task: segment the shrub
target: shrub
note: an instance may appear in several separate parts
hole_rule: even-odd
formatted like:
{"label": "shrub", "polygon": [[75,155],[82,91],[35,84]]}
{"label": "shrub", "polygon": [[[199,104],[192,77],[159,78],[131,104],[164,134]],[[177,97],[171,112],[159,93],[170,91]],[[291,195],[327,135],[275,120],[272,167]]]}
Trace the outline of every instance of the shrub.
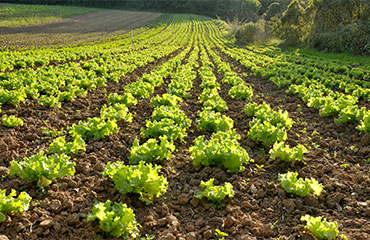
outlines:
{"label": "shrub", "polygon": [[244,25],[237,29],[235,36],[236,39],[238,43],[244,45],[250,43],[254,41],[254,37],[258,30],[256,23],[250,22],[245,24]]}
{"label": "shrub", "polygon": [[331,32],[318,32],[312,33],[309,43],[310,46],[318,50],[338,53],[343,52],[352,52],[353,54],[357,54],[370,55],[370,22],[368,23],[356,23],[350,24],[340,27],[337,31]]}

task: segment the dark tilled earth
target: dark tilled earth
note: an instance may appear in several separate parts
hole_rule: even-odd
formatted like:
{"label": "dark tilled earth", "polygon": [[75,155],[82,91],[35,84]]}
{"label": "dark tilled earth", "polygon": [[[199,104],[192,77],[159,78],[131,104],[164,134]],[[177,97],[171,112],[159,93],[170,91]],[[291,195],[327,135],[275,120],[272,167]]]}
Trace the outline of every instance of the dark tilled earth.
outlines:
{"label": "dark tilled earth", "polygon": [[80,44],[99,40],[107,37],[126,33],[132,29],[140,27],[160,16],[161,14],[157,13],[113,10],[108,10],[100,12],[91,13],[64,19],[55,22],[33,26],[10,28],[0,28],[0,45],[3,47],[15,48],[34,47],[40,47],[56,45],[75,44]]}
{"label": "dark tilled earth", "polygon": [[[351,239],[370,240],[370,165],[362,161],[370,156],[370,135],[364,135],[355,130],[355,125],[348,124],[341,126],[335,125],[332,118],[322,118],[315,109],[309,108],[296,96],[286,95],[285,90],[277,88],[268,80],[257,78],[237,63],[221,54],[224,61],[229,61],[234,69],[245,81],[253,86],[254,94],[252,101],[260,103],[266,101],[275,109],[287,110],[295,123],[288,133],[288,143],[292,146],[304,144],[310,147],[305,159],[306,163],[300,163],[291,168],[269,158],[268,149],[264,149],[260,144],[252,142],[246,136],[251,118],[246,117],[243,112],[246,102],[232,100],[228,95],[229,86],[221,83],[222,75],[215,73],[221,85],[220,96],[227,102],[229,109],[225,114],[234,120],[234,127],[241,136],[240,142],[255,162],[246,166],[246,170],[238,174],[234,174],[220,167],[193,167],[188,149],[195,138],[202,135],[209,137],[210,133],[198,131],[194,122],[201,107],[197,99],[202,90],[200,86],[201,80],[198,76],[195,80],[191,98],[185,99],[180,107],[193,122],[184,143],[176,142],[177,150],[171,160],[163,163],[161,173],[168,178],[169,186],[166,194],[147,206],[140,201],[136,195],[122,195],[115,189],[112,181],[101,177],[102,171],[108,161],[127,161],[132,143],[136,137],[140,138],[140,129],[151,116],[153,109],[148,99],[140,99],[137,106],[129,108],[135,115],[132,123],[119,123],[121,131],[100,141],[89,141],[86,152],[75,156],[76,166],[76,174],[71,178],[56,179],[43,194],[33,182],[25,182],[16,177],[11,177],[6,174],[11,160],[28,156],[41,149],[46,148],[51,139],[43,136],[41,127],[55,128],[59,130],[88,117],[98,116],[100,107],[106,102],[105,89],[99,89],[71,103],[67,103],[60,109],[51,110],[40,106],[33,102],[27,103],[19,108],[3,107],[3,113],[19,115],[25,122],[25,126],[11,130],[0,127],[0,177],[1,188],[9,190],[12,188],[28,192],[33,198],[30,209],[23,213],[11,214],[0,226],[0,233],[12,239],[113,239],[100,230],[96,222],[86,222],[86,217],[95,201],[121,201],[132,207],[141,226],[141,235],[158,239],[215,239],[215,228],[230,235],[224,239],[313,239],[304,229],[304,225],[300,220],[301,215],[323,216],[332,221],[337,220],[340,233]],[[319,199],[311,196],[303,198],[289,196],[279,185],[277,174],[289,171],[298,171],[300,177],[314,177],[325,187]],[[225,206],[216,208],[206,200],[200,201],[192,196],[201,189],[199,185],[201,180],[205,181],[215,177],[215,184],[232,183],[236,192],[235,197],[224,201]],[[145,72],[149,72],[159,61],[125,76],[120,84],[110,83],[106,88],[107,92],[121,92],[126,84],[134,81]],[[156,89],[153,95],[165,93],[170,79],[166,79],[166,84]]]}

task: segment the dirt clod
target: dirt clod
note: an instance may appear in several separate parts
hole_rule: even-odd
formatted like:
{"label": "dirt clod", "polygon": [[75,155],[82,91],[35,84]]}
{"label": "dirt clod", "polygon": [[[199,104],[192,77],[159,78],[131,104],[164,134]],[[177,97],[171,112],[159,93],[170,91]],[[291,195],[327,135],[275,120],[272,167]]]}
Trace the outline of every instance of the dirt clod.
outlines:
{"label": "dirt clod", "polygon": [[43,228],[48,228],[52,226],[53,224],[53,220],[49,219],[45,219],[47,220],[42,221],[39,226]]}

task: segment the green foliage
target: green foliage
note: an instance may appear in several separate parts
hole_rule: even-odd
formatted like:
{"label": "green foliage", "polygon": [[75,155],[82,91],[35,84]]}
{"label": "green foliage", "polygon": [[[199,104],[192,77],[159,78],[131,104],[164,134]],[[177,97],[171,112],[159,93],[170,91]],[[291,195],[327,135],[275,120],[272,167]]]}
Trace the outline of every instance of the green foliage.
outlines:
{"label": "green foliage", "polygon": [[71,128],[69,132],[75,139],[77,136],[81,136],[84,140],[88,141],[86,140],[92,139],[99,140],[105,137],[118,132],[118,127],[116,121],[117,120],[105,120],[101,118],[93,117],[95,118],[88,118],[87,121],[79,121],[79,124],[73,124]]}
{"label": "green foliage", "polygon": [[50,145],[48,151],[49,153],[64,154],[69,155],[67,154],[73,153],[71,154],[76,154],[80,152],[84,152],[86,144],[82,137],[78,136],[75,137],[72,142],[66,142],[65,137],[66,136],[62,136],[53,140],[53,141]]}
{"label": "green foliage", "polygon": [[360,122],[360,123],[357,127],[357,129],[366,133],[370,133],[370,114],[368,113],[367,113]]}
{"label": "green foliage", "polygon": [[139,145],[139,140],[137,139],[135,140],[131,149],[129,160],[131,164],[137,164],[141,161],[148,163],[151,163],[157,161],[161,161],[165,159],[169,160],[172,156],[172,152],[176,149],[174,144],[172,142],[168,141],[166,137],[159,137],[160,140],[154,139],[148,139],[148,141],[141,145]]}
{"label": "green foliage", "polygon": [[254,116],[254,115],[257,110],[257,106],[259,106],[259,108],[260,108],[266,104],[264,103],[261,105],[256,104],[258,103],[253,102],[251,103],[247,103],[245,106],[245,107],[244,111],[247,117],[251,117]]}
{"label": "green foliage", "polygon": [[38,100],[39,103],[44,106],[56,108],[60,108],[61,106],[61,102],[59,98],[59,96],[47,95],[42,95]]}
{"label": "green foliage", "polygon": [[271,159],[278,159],[283,161],[287,163],[288,164],[294,165],[296,161],[302,161],[304,157],[304,153],[308,152],[306,148],[303,145],[299,144],[295,147],[291,148],[283,142],[278,142],[273,145],[273,148],[269,151]]}
{"label": "green foliage", "polygon": [[321,240],[322,239],[334,240],[337,236],[339,232],[336,221],[332,222],[327,222],[325,218],[321,217],[316,217],[316,218],[309,215],[306,215],[301,217],[301,221],[306,221],[307,223],[305,227],[306,227],[306,229],[310,230],[312,234],[316,237]]}
{"label": "green foliage", "polygon": [[214,178],[211,178],[210,180],[206,182],[202,181],[201,182],[200,186],[206,188],[202,191],[201,191],[194,195],[196,198],[200,199],[204,197],[205,197],[210,200],[219,204],[220,204],[225,197],[233,198],[234,196],[234,192],[233,187],[231,183],[227,182],[224,183],[224,186],[213,186]]}
{"label": "green foliage", "polygon": [[210,131],[208,132],[223,131],[227,131],[232,129],[233,127],[233,120],[225,115],[221,115],[221,113],[213,111],[214,110],[204,109],[205,110],[199,112],[198,114],[200,118],[195,121],[198,123],[198,129],[203,130]]}
{"label": "green foliage", "polygon": [[340,113],[341,109],[352,106],[356,103],[358,99],[356,97],[348,95],[339,95],[334,99],[330,97],[328,97],[325,99],[323,99],[324,101],[322,105],[320,107],[319,114],[322,116],[329,116],[336,115]]}
{"label": "green foliage", "polygon": [[[329,52],[349,52],[356,54],[369,55],[370,51],[369,40],[370,34],[368,30],[370,25],[368,20],[370,16],[368,12],[362,12],[364,8],[368,8],[370,4],[365,1],[345,1],[341,8],[333,7],[333,4],[324,2],[329,2],[332,0],[326,0],[321,4],[323,8],[319,10],[321,14],[315,19],[315,24],[316,28],[314,32],[312,32],[309,41],[309,45],[319,50]],[[337,16],[337,14],[340,14],[340,18],[334,20],[333,16]]]}
{"label": "green foliage", "polygon": [[104,177],[108,176],[112,179],[116,187],[121,194],[132,193],[136,193],[140,195],[139,199],[143,201],[147,204],[151,204],[154,197],[159,197],[167,191],[168,183],[166,178],[159,175],[160,166],[150,164],[146,164],[142,161],[137,165],[131,166],[127,166],[122,162],[108,163],[105,168],[102,175]]}
{"label": "green foliage", "polygon": [[65,133],[64,129],[60,130],[58,130],[54,128],[50,128],[50,129],[46,127],[41,127],[42,131],[42,134],[48,137],[50,137],[54,138],[58,136],[60,136]]}
{"label": "green foliage", "polygon": [[287,138],[287,133],[286,131],[292,127],[293,121],[288,115],[288,111],[281,111],[283,110],[276,111],[272,110],[270,106],[264,102],[259,105],[255,103],[250,103],[246,104],[245,109],[245,114],[249,117],[254,116],[255,118],[249,122],[250,129],[248,133],[248,137],[252,140],[257,142],[261,142],[265,147],[270,147],[276,142],[284,142]]}
{"label": "green foliage", "polygon": [[41,188],[48,186],[53,179],[64,177],[69,177],[74,175],[75,171],[74,167],[76,163],[68,161],[70,158],[64,154],[56,154],[49,156],[45,155],[43,151],[42,151],[37,154],[30,157],[25,157],[22,161],[16,160],[11,161],[9,174],[12,176],[17,175],[22,179],[26,181],[32,180],[33,181],[38,181],[37,185]]}
{"label": "green foliage", "polygon": [[286,190],[287,193],[290,193],[298,196],[303,197],[307,196],[312,190],[314,194],[314,195],[318,196],[321,194],[322,190],[322,185],[318,183],[318,181],[313,178],[309,179],[307,178],[306,177],[304,181],[302,178],[297,179],[298,173],[294,172],[288,172],[285,174],[280,174],[279,173],[278,178],[281,183],[282,187]]}
{"label": "green foliage", "polygon": [[112,106],[108,106],[108,108],[105,104],[102,108],[101,107],[100,114],[101,119],[108,120],[124,121],[131,122],[133,118],[131,113],[129,113],[129,111],[126,105],[124,104],[115,104]]}
{"label": "green foliage", "polygon": [[[226,233],[221,231],[222,230],[216,229],[215,230],[215,236],[217,237],[223,237],[228,236],[230,235]],[[219,240],[224,239],[222,238]]]}
{"label": "green foliage", "polygon": [[258,30],[257,26],[256,24],[252,22],[249,22],[238,28],[236,32],[235,37],[240,44],[244,45],[250,43],[254,41],[254,37]]}
{"label": "green foliage", "polygon": [[273,17],[278,17],[278,16],[281,12],[281,6],[279,2],[272,2],[268,7],[268,8],[264,15],[266,20],[268,20],[272,18]]}
{"label": "green foliage", "polygon": [[9,91],[9,90],[4,89],[0,89],[0,104],[12,104],[13,106],[17,106],[20,102],[24,102],[27,96],[26,94],[22,89]]}
{"label": "green foliage", "polygon": [[220,97],[218,93],[218,89],[220,88],[204,88],[202,92],[198,98],[199,102],[202,103],[210,99],[219,99]]}
{"label": "green foliage", "polygon": [[238,84],[233,86],[229,91],[229,94],[232,99],[240,100],[251,101],[253,94],[253,89],[249,86],[246,85],[242,83],[243,84]]}
{"label": "green foliage", "polygon": [[172,119],[175,123],[175,124],[184,128],[186,128],[190,127],[191,121],[191,120],[187,118],[186,114],[181,110],[180,110],[178,106],[159,106],[154,109],[154,110],[152,114],[152,120],[160,121],[163,119]]}
{"label": "green foliage", "polygon": [[281,19],[277,19],[277,22],[274,28],[274,31],[277,36],[286,41],[285,43],[289,45],[293,45],[304,42],[307,37],[307,32],[304,30],[310,30],[305,28],[312,26],[309,24],[305,24],[302,19],[304,15],[304,9],[300,4],[299,0],[293,0],[289,5],[285,12],[283,14]]}
{"label": "green foliage", "polygon": [[217,132],[212,135],[210,140],[205,140],[203,135],[194,140],[193,145],[189,150],[195,166],[204,165],[204,166],[215,165],[220,165],[225,167],[233,172],[238,172],[244,170],[243,164],[249,162],[249,157],[247,152],[239,144],[240,136],[235,133],[235,131],[230,131],[226,132]]}
{"label": "green foliage", "polygon": [[341,124],[349,122],[358,122],[362,120],[367,114],[367,109],[364,107],[360,108],[356,105],[352,106],[349,106],[342,109],[340,111],[338,115],[338,118],[335,118],[334,121],[337,124]]}
{"label": "green foliage", "polygon": [[250,103],[246,104],[245,108],[245,112],[247,116],[254,116],[258,119],[264,122],[268,122],[277,127],[290,129],[292,127],[293,121],[289,116],[287,111],[281,111],[283,110],[276,111],[272,110],[270,106],[266,103],[265,102],[259,105],[255,103]]}
{"label": "green foliage", "polygon": [[217,91],[217,88],[205,88],[202,93],[199,97],[199,102],[202,102],[204,107],[219,112],[223,112],[227,110],[228,110],[227,104],[226,103],[219,95]]}
{"label": "green foliage", "polygon": [[30,202],[32,198],[25,192],[21,192],[17,198],[15,198],[16,194],[16,190],[12,189],[10,194],[6,197],[6,190],[0,190],[0,223],[2,223],[5,219],[6,218],[5,214],[8,213],[13,213],[27,211],[29,207]]}
{"label": "green foliage", "polygon": [[154,92],[154,85],[148,82],[141,81],[137,81],[130,84],[126,85],[125,90],[126,93],[130,93],[131,94],[135,97],[140,98],[147,98],[151,95],[150,94]]}
{"label": "green foliage", "polygon": [[23,120],[12,115],[8,116],[5,113],[2,117],[2,122],[5,127],[12,128],[19,126],[23,126]]}
{"label": "green foliage", "polygon": [[110,94],[108,97],[108,104],[114,105],[115,104],[123,104],[129,107],[137,104],[137,99],[130,93],[128,92],[123,95],[120,95],[116,93]]}
{"label": "green foliage", "polygon": [[[223,83],[229,84],[233,86],[240,85],[245,85],[244,81],[234,72],[233,73],[230,67],[230,66],[222,64],[218,66],[218,72],[226,71],[228,71],[223,74],[225,75],[224,78],[222,80]],[[236,89],[232,91],[233,92],[246,91],[246,89],[244,87],[240,86],[240,89]],[[229,96],[234,95],[236,94],[232,93],[229,91]],[[221,68],[226,67],[223,69]],[[236,90],[238,91],[235,91]],[[252,93],[253,95],[253,92]]]}
{"label": "green foliage", "polygon": [[167,136],[167,138],[173,141],[176,141],[177,139],[181,139],[181,140],[187,135],[186,130],[187,129],[178,125],[177,125],[175,121],[171,119],[168,118],[164,118],[159,121],[153,120],[155,121],[146,121],[146,129],[142,128],[141,129],[141,134],[143,138],[150,138],[148,137],[158,138],[161,136]]}
{"label": "green foliage", "polygon": [[266,147],[270,147],[276,142],[282,142],[286,140],[287,138],[287,134],[284,128],[274,126],[270,122],[264,121],[259,120],[261,119],[254,119],[249,123],[250,129],[247,135],[252,140],[256,142],[260,142]]}
{"label": "green foliage", "polygon": [[152,105],[156,107],[161,106],[178,106],[178,103],[183,101],[182,100],[180,97],[179,97],[175,95],[169,94],[163,94],[162,96],[158,96],[160,95],[151,98],[150,102],[151,104]]}
{"label": "green foliage", "polygon": [[223,112],[228,110],[228,108],[226,102],[220,97],[221,98],[212,99],[206,100],[208,101],[203,102],[203,106],[206,108],[219,112]]}
{"label": "green foliage", "polygon": [[135,215],[132,209],[127,207],[127,205],[122,203],[115,203],[112,205],[110,200],[108,200],[104,203],[100,202],[95,202],[93,207],[91,211],[87,216],[87,221],[91,221],[98,220],[100,228],[101,229],[111,235],[117,237],[122,237],[125,239],[137,239],[140,235],[139,229],[140,225],[136,222]]}
{"label": "green foliage", "polygon": [[[315,48],[322,51],[333,52],[350,52],[357,54],[370,55],[369,36],[369,22],[370,12],[365,10],[369,8],[369,1],[343,1],[339,2],[334,0],[308,1],[293,0],[290,4],[280,19],[272,16],[272,26],[274,33],[288,44],[295,45],[299,44]],[[266,13],[266,18],[270,18],[273,13],[278,17],[275,13],[278,9],[277,3],[275,7]]]}

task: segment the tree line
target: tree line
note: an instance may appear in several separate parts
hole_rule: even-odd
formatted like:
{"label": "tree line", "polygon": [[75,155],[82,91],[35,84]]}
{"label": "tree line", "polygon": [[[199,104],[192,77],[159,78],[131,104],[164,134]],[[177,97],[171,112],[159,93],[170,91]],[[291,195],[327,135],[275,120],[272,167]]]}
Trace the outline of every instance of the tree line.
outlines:
{"label": "tree line", "polygon": [[131,9],[180,13],[194,13],[214,17],[219,17],[223,19],[232,19],[237,18],[243,21],[256,21],[258,17],[268,10],[269,5],[273,2],[280,2],[287,6],[291,0],[7,0],[7,2],[12,3],[44,4],[57,5],[72,5],[92,7],[112,8],[119,9]]}

